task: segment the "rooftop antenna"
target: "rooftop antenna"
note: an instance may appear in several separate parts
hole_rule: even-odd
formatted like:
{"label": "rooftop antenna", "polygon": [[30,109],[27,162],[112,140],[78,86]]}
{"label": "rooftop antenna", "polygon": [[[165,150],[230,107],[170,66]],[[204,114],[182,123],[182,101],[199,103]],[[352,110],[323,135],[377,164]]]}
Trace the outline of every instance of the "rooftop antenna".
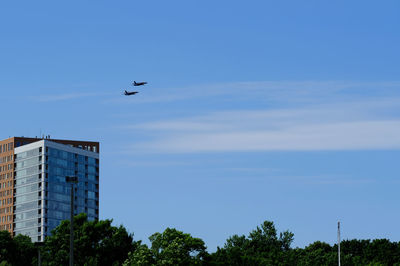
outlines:
{"label": "rooftop antenna", "polygon": [[340,241],[341,243],[340,234],[340,221],[338,221],[338,233],[337,231],[338,237],[338,265],[341,266],[340,255]]}

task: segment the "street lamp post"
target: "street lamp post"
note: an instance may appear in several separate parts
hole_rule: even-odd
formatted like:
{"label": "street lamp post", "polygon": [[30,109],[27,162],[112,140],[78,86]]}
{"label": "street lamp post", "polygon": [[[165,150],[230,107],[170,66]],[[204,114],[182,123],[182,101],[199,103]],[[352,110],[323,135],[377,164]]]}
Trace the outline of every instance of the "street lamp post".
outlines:
{"label": "street lamp post", "polygon": [[40,251],[41,247],[45,246],[44,245],[44,242],[35,242],[34,244],[38,251],[38,266],[41,266],[41,249]]}
{"label": "street lamp post", "polygon": [[71,197],[70,204],[71,202],[70,211],[70,252],[69,265],[72,266],[73,266],[74,259],[73,255],[74,237],[73,225],[74,209],[74,184],[78,183],[78,177],[76,176],[66,176],[66,182],[71,184]]}

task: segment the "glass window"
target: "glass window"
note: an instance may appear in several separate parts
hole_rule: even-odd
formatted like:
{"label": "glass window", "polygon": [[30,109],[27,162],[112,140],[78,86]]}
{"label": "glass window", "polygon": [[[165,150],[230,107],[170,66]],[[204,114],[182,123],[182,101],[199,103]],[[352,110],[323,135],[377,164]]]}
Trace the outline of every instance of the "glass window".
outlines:
{"label": "glass window", "polygon": [[78,164],[78,171],[82,173],[85,173],[85,165],[81,164]]}
{"label": "glass window", "polygon": [[88,186],[88,190],[95,191],[96,189],[96,185],[94,183],[90,183],[89,181]]}
{"label": "glass window", "polygon": [[39,198],[38,194],[36,191],[35,193],[27,194],[15,197],[15,203],[18,204],[30,201],[35,201],[35,204]]}
{"label": "glass window", "polygon": [[78,156],[78,162],[81,164],[85,164],[85,156],[79,155]]}
{"label": "glass window", "polygon": [[35,218],[39,218],[39,215],[37,210],[32,210],[30,211],[16,214],[15,217],[15,222],[17,222],[23,220]]}
{"label": "glass window", "polygon": [[95,205],[95,200],[88,199],[87,202],[87,206],[93,208],[95,208],[96,204]]}
{"label": "glass window", "polygon": [[96,167],[92,166],[88,166],[88,173],[93,174],[97,173],[96,172]]}
{"label": "glass window", "polygon": [[39,185],[37,182],[36,184],[20,187],[18,187],[14,190],[16,191],[15,194],[16,196],[27,193],[31,192],[35,192],[39,191]]}
{"label": "glass window", "polygon": [[41,157],[33,157],[33,158],[25,160],[19,160],[16,164],[16,170],[23,168],[29,167],[34,165],[38,165],[40,161],[39,158]]}
{"label": "glass window", "polygon": [[26,235],[30,237],[34,236],[35,237],[40,234],[38,233],[36,228],[29,228],[31,229],[16,230],[15,233],[17,235],[19,234]]}
{"label": "glass window", "polygon": [[65,194],[69,194],[70,192],[70,187],[68,187],[68,186],[55,183],[49,183],[48,186],[48,191],[49,191]]}
{"label": "glass window", "polygon": [[89,191],[88,192],[88,199],[95,199],[95,192]]}
{"label": "glass window", "polygon": [[34,209],[38,209],[38,202],[36,201],[32,201],[34,202],[29,202],[21,204],[16,205],[15,208],[15,213],[27,210]]}
{"label": "glass window", "polygon": [[69,213],[60,211],[53,210],[48,212],[48,218],[52,218],[61,220],[65,220],[70,218],[70,214]]}
{"label": "glass window", "polygon": [[96,165],[96,161],[95,158],[88,157],[88,164],[91,165]]}
{"label": "glass window", "polygon": [[89,174],[88,176],[88,180],[92,181],[96,181],[95,175],[93,174]]}
{"label": "glass window", "polygon": [[39,154],[39,148],[37,149],[35,149],[20,153],[18,153],[16,158],[14,159],[17,161],[31,157],[36,156],[40,155]]}
{"label": "glass window", "polygon": [[48,204],[48,209],[51,210],[57,210],[70,213],[70,204],[68,203],[64,203],[53,201],[49,201]]}
{"label": "glass window", "polygon": [[67,168],[68,164],[67,165],[67,160],[65,159],[57,159],[57,166]]}
{"label": "glass window", "polygon": [[36,175],[29,176],[21,178],[16,179],[16,186],[28,184],[38,182],[40,179],[40,175],[36,174]]}
{"label": "glass window", "polygon": [[95,210],[96,209],[88,208],[88,215],[95,216]]}
{"label": "glass window", "polygon": [[38,227],[40,225],[37,220],[38,219],[34,219],[30,220],[21,222],[16,222],[14,228],[15,230],[28,227]]}
{"label": "glass window", "polygon": [[52,200],[56,200],[60,201],[69,202],[70,198],[70,195],[66,195],[53,192],[49,191],[48,196],[49,199]]}

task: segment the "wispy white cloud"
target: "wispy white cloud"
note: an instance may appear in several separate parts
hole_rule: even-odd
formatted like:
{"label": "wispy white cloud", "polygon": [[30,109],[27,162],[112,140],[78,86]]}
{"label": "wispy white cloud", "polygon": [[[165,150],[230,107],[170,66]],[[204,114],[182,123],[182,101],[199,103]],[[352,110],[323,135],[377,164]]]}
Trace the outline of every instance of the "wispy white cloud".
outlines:
{"label": "wispy white cloud", "polygon": [[34,96],[30,97],[34,100],[40,102],[52,102],[61,101],[72,100],[82,98],[93,97],[106,96],[111,94],[109,93],[97,93],[77,92],[72,92],[74,93],[54,94],[42,95]]}
{"label": "wispy white cloud", "polygon": [[[163,102],[171,102],[214,97],[224,97],[225,100],[229,100],[241,99],[242,101],[255,100],[270,102],[311,103],[318,101],[330,102],[332,98],[337,99],[344,95],[348,98],[352,96],[357,97],[361,95],[366,95],[373,90],[377,96],[385,96],[389,92],[393,95],[393,88],[400,88],[400,82],[395,81],[387,82],[362,82],[340,81],[257,81],[255,82],[234,82],[198,85],[178,88],[174,87],[148,87],[134,99],[135,103],[139,104],[143,104]],[[130,98],[113,97],[103,101],[104,103],[113,104],[129,104],[134,100]],[[398,96],[400,96],[399,90]]]}
{"label": "wispy white cloud", "polygon": [[342,175],[332,175],[323,174],[315,176],[316,175],[306,176],[287,176],[283,175],[279,176],[279,180],[284,180],[290,182],[298,182],[299,184],[314,185],[341,185],[339,186],[346,185],[361,185],[370,184],[376,182],[376,179],[368,178],[361,178],[352,176]]}
{"label": "wispy white cloud", "polygon": [[125,160],[121,160],[116,163],[125,167],[168,167],[181,166],[185,166],[192,165],[192,163],[185,161],[187,162],[169,160],[157,161],[140,160],[130,161]]}
{"label": "wispy white cloud", "polygon": [[[134,97],[122,97],[123,92],[79,92],[79,91],[64,93],[45,94],[31,97],[34,101],[45,102],[63,101],[91,97],[108,97],[101,99],[100,103],[111,104],[131,104],[133,100],[137,104],[142,104],[185,101],[192,99],[196,99],[220,97],[227,101],[233,101],[237,100],[246,101],[256,100],[258,101],[286,103],[303,103],[328,102],[334,100],[343,99],[343,94],[348,99],[369,94],[373,96],[385,97],[389,94],[393,96],[393,88],[399,88],[397,96],[400,96],[400,82],[395,81],[387,82],[362,82],[340,81],[258,81],[254,82],[233,82],[210,84],[197,85],[184,87],[153,87],[149,86]],[[375,93],[370,94],[371,90]]]}
{"label": "wispy white cloud", "polygon": [[218,131],[252,129],[273,129],[278,127],[317,123],[348,122],[363,120],[372,120],[381,119],[381,112],[399,109],[400,103],[400,98],[386,98],[378,100],[358,101],[343,103],[322,104],[296,108],[279,109],[257,110],[245,110],[223,111],[216,112],[205,115],[187,118],[173,120],[161,121],[125,126],[127,128],[169,132],[170,131],[176,131],[180,132],[187,131],[197,132],[212,131]]}
{"label": "wispy white cloud", "polygon": [[269,151],[284,150],[291,151],[314,150],[351,150],[374,149],[400,149],[400,120],[392,121],[371,121],[344,123],[320,124],[314,124],[276,129],[266,130],[250,130],[221,132],[209,132],[202,134],[180,134],[176,136],[164,138],[135,146],[141,150],[168,152],[214,152],[237,151]]}
{"label": "wispy white cloud", "polygon": [[186,152],[194,152],[275,151],[279,150],[294,151],[337,150],[388,149],[400,149],[400,121],[399,114],[400,98],[384,98],[374,101],[369,99],[361,101],[315,105],[288,109],[240,111],[222,111],[202,116],[134,125],[126,127],[150,132],[157,137],[147,142],[134,144],[132,148],[143,151],[188,153]]}

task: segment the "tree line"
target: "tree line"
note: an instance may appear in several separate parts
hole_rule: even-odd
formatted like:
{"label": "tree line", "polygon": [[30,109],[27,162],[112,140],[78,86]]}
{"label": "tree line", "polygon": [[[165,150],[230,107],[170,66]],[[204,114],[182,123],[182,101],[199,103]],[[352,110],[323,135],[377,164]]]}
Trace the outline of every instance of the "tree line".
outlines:
{"label": "tree line", "polygon": [[[173,228],[168,228],[162,233],[157,232],[149,237],[150,242],[149,246],[134,238],[123,226],[113,226],[111,220],[88,221],[85,213],[74,217],[74,265],[98,265],[122,266],[141,265],[289,265],[338,265],[337,245],[332,246],[327,243],[317,241],[303,248],[292,248],[294,233],[287,231],[278,233],[273,222],[267,220],[258,226],[247,235],[234,235],[228,238],[223,247],[218,247],[215,252],[209,253],[203,240]],[[35,245],[28,236],[19,235],[13,238],[7,231],[0,231],[0,266],[15,265],[38,265],[38,251],[40,250],[42,265],[50,266],[69,265],[69,221],[65,220],[47,237],[41,246]],[[400,242],[392,242],[387,239],[361,240],[354,239],[341,241],[341,265],[400,265]]]}

